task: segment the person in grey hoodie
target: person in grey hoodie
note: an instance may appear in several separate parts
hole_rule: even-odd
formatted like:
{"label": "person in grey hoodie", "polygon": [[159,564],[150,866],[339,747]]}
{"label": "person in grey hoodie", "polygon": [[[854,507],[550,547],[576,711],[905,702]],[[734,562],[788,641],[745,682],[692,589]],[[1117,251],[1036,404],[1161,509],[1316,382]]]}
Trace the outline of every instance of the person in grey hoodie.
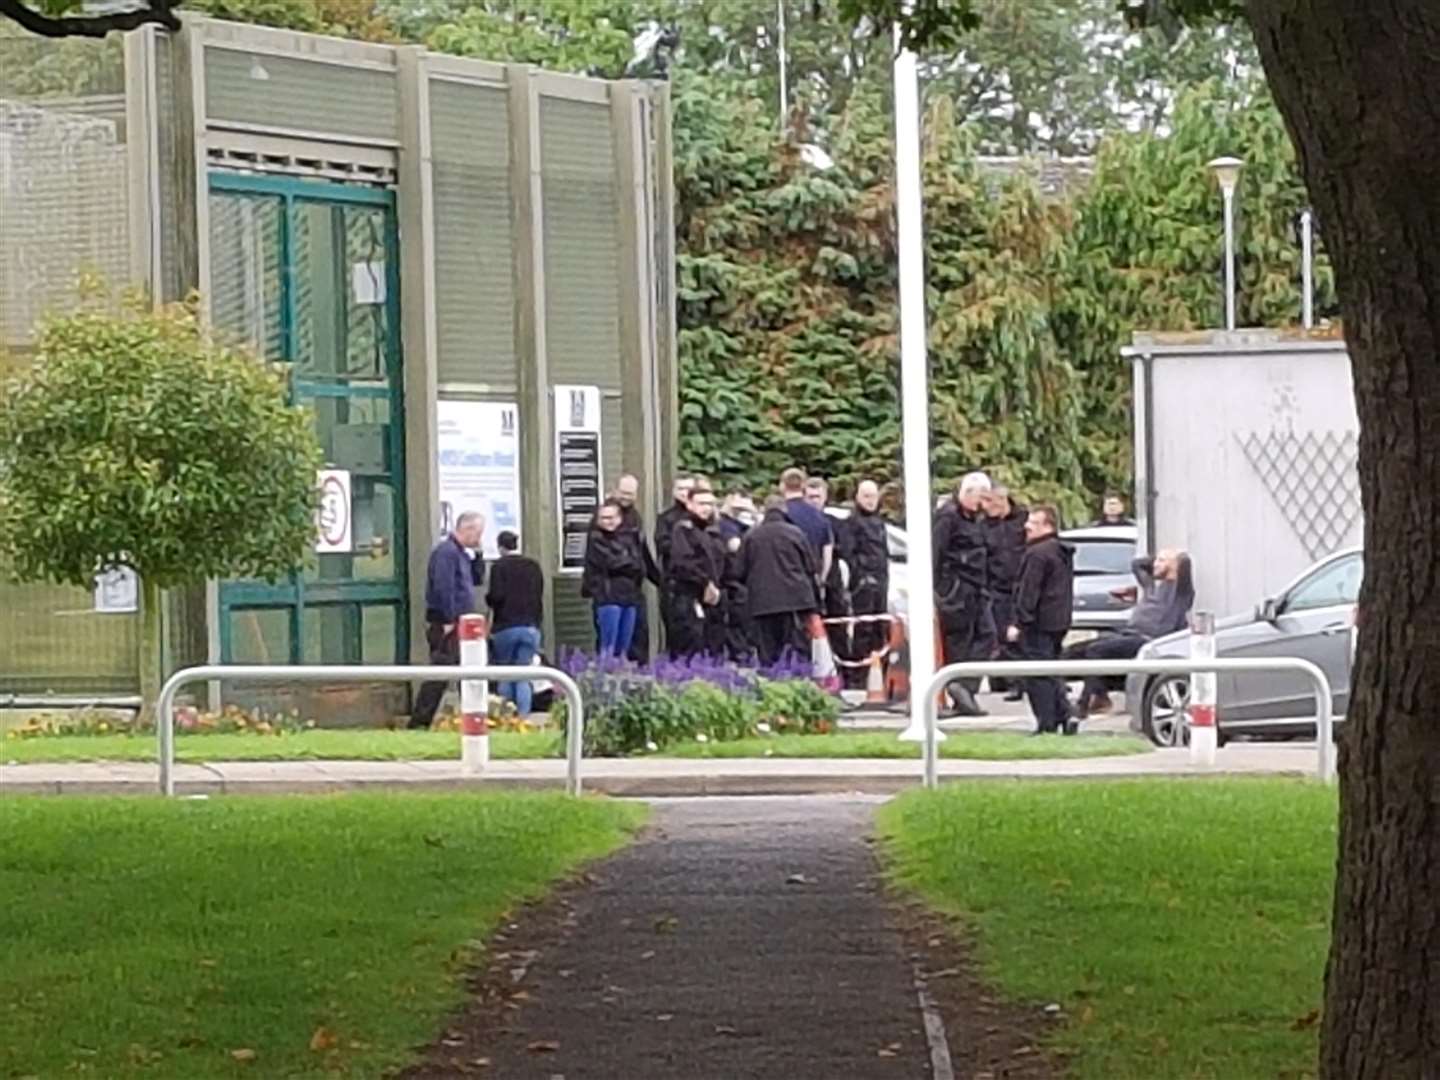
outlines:
{"label": "person in grey hoodie", "polygon": [[[1149,641],[1185,628],[1195,595],[1191,559],[1187,553],[1165,548],[1154,555],[1137,558],[1132,563],[1132,570],[1139,585],[1139,597],[1124,628],[1112,635],[1103,636],[1066,653],[1066,659],[1131,659]],[[1112,708],[1104,676],[1094,676],[1085,680],[1078,711],[1081,717],[1108,711]]]}

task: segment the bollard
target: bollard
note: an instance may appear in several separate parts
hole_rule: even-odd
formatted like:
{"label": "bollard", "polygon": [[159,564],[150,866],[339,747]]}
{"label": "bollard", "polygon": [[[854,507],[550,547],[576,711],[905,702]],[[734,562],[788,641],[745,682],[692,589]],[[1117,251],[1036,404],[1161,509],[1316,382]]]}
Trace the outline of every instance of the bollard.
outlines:
{"label": "bollard", "polygon": [[[1188,706],[1191,764],[1212,766],[1216,763],[1217,745],[1217,716],[1218,678],[1216,672],[1193,672],[1190,677],[1190,700]],[[1215,624],[1213,612],[1196,612],[1192,619],[1190,646],[1190,655],[1193,660],[1214,659],[1216,655]]]}
{"label": "bollard", "polygon": [[[461,681],[461,722],[462,744],[461,763],[463,775],[474,776],[482,773],[489,760],[488,703],[488,681],[470,679]],[[482,615],[465,615],[459,620],[458,631],[460,662],[463,666],[486,666],[488,662],[488,620]]]}
{"label": "bollard", "polygon": [[811,641],[811,652],[813,679],[827,690],[838,691],[840,682],[834,655],[824,623],[819,614],[811,614],[807,621],[807,628]]}

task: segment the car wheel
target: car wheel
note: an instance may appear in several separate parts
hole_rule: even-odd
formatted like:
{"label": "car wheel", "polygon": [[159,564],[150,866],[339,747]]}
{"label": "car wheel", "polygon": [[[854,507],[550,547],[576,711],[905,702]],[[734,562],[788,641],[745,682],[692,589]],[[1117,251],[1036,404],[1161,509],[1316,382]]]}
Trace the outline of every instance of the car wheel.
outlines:
{"label": "car wheel", "polygon": [[1189,679],[1183,676],[1162,676],[1149,683],[1144,696],[1141,717],[1142,731],[1156,746],[1175,747],[1186,745],[1188,741],[1188,724],[1186,715],[1190,694]]}

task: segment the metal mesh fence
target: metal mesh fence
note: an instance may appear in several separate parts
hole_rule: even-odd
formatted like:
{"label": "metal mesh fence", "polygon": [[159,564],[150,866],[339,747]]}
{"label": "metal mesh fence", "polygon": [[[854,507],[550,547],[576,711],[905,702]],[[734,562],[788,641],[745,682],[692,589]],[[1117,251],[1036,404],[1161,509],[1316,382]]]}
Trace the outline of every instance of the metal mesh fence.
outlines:
{"label": "metal mesh fence", "polygon": [[[81,274],[94,274],[116,289],[127,285],[130,262],[123,58],[120,41],[48,41],[0,35],[0,358],[1,370],[15,370],[32,360],[36,322],[46,313],[72,306]],[[0,705],[11,695],[109,695],[133,693],[136,684],[138,628],[135,614],[97,614],[95,598],[87,590],[6,583],[0,566]]]}

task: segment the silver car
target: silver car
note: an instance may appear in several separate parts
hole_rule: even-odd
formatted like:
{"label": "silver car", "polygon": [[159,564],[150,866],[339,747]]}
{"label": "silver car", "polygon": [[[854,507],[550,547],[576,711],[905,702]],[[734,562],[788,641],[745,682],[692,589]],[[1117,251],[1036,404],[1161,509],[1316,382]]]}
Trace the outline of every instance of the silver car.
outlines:
{"label": "silver car", "polygon": [[1128,622],[1135,600],[1136,581],[1131,568],[1137,552],[1137,528],[1132,525],[1093,525],[1062,531],[1059,539],[1073,549],[1074,589],[1072,631],[1066,640],[1067,644],[1091,640],[1101,632],[1121,628]]}
{"label": "silver car", "polygon": [[[1324,671],[1332,686],[1334,714],[1339,722],[1348,706],[1355,642],[1355,614],[1363,573],[1361,550],[1352,548],[1324,559],[1303,573],[1276,597],[1264,601],[1252,612],[1217,622],[1216,654],[1223,657],[1297,657],[1311,661]],[[1278,737],[1314,736],[1314,687],[1304,675],[1286,672],[1220,675],[1217,682],[1219,738],[1246,735]],[[1189,687],[1187,677],[1130,675],[1125,682],[1132,727],[1163,747],[1184,744]],[[1190,632],[1184,631],[1152,641],[1141,649],[1139,658],[1187,657],[1190,652]]]}

